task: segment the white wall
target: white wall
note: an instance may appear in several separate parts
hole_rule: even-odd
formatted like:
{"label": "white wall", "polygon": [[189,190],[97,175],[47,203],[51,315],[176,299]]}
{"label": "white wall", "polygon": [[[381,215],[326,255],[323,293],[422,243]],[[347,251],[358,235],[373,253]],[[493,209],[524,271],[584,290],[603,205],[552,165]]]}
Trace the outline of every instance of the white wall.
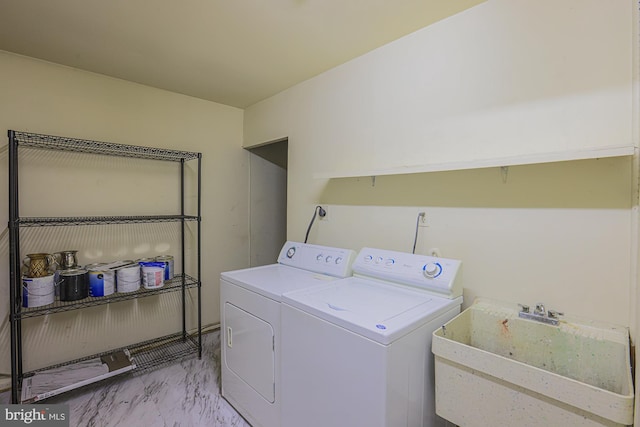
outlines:
{"label": "white wall", "polygon": [[531,304],[541,300],[557,310],[632,327],[635,289],[632,279],[631,224],[633,162],[629,157],[510,167],[505,180],[499,168],[425,174],[377,177],[374,187],[371,177],[331,179],[313,178],[323,173],[345,173],[422,164],[432,164],[624,145],[637,145],[632,132],[632,79],[633,1],[588,0],[540,1],[492,0],[405,37],[256,104],[245,111],[244,142],[246,147],[283,137],[289,137],[288,238],[301,241],[316,203],[330,204],[330,219],[316,224],[309,241],[357,249],[368,246],[410,251],[417,212],[426,210],[430,225],[420,230],[418,252],[424,253],[435,246],[446,256],[463,260],[466,306],[476,295]]}
{"label": "white wall", "polygon": [[315,171],[336,173],[424,164],[480,159],[590,147],[631,144],[631,58],[633,1],[579,0],[561,1],[491,0],[387,45],[249,108],[246,113],[245,142],[248,146],[285,135],[305,135],[305,146],[314,146]]}
{"label": "white wall", "polygon": [[[219,321],[219,275],[221,271],[248,266],[248,154],[242,147],[243,110],[7,53],[0,51],[0,130],[3,136],[10,129],[73,137],[202,152],[202,238],[203,324],[213,324]],[[40,215],[133,214],[178,214],[178,165],[77,155],[25,150],[21,160],[21,214],[28,216]],[[168,295],[27,320],[24,327],[26,370],[180,330],[180,300],[178,295]],[[179,231],[176,225],[145,226],[115,226],[96,229],[85,226],[76,228],[60,227],[24,239],[24,251],[77,249],[80,263],[134,258],[152,255],[159,251],[177,255]],[[0,372],[9,373],[9,342],[8,303],[0,304]],[[0,197],[5,203],[0,211],[0,222],[8,223],[6,139],[0,157]],[[8,302],[8,234],[5,230],[0,241],[0,273],[5,279],[0,289],[0,300]],[[188,252],[193,252],[195,224],[190,224]],[[194,162],[187,165],[188,181],[192,183],[196,174]],[[186,205],[193,214],[195,195],[191,188]],[[195,327],[196,317],[190,314],[187,327]],[[195,264],[189,261],[186,271],[194,274]],[[192,308],[196,292],[191,292],[188,305]]]}
{"label": "white wall", "polygon": [[[286,240],[286,213],[287,199],[286,195],[287,181],[287,168],[268,160],[267,156],[263,157],[251,152],[250,160],[250,266],[257,266],[271,264],[277,261],[279,252]],[[284,161],[286,166],[286,149],[284,149]],[[283,144],[286,148],[286,142],[278,142],[274,144]]]}
{"label": "white wall", "polygon": [[244,145],[248,147],[288,136],[290,161],[288,181],[288,239],[302,240],[315,204],[329,205],[329,219],[315,224],[310,242],[358,249],[365,246],[411,251],[417,212],[426,211],[428,225],[419,229],[418,254],[438,247],[442,255],[463,260],[465,307],[478,296],[531,304],[540,301],[560,311],[629,326],[633,342],[637,341],[638,273],[638,156],[509,167],[506,177],[499,168],[393,176],[323,179],[314,177],[368,175],[367,171],[494,159],[596,148],[639,145],[638,4],[631,0],[492,0],[421,30],[258,103],[245,111]]}

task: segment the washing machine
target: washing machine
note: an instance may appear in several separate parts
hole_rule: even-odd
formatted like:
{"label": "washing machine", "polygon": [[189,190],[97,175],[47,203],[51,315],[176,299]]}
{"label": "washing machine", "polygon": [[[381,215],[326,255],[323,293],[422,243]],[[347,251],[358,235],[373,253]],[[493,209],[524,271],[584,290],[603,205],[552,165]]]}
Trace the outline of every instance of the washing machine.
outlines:
{"label": "washing machine", "polygon": [[460,312],[462,302],[461,261],[364,247],[353,262],[353,276],[316,287],[285,293],[282,298],[282,372],[282,427],[367,427],[428,426],[445,425],[435,414],[433,357],[431,351],[431,334]]}
{"label": "washing machine", "polygon": [[275,264],[221,273],[221,356],[222,396],[254,427],[280,427],[280,358],[281,296],[285,292],[313,287],[350,276],[352,263],[357,253],[351,250],[286,241]]}

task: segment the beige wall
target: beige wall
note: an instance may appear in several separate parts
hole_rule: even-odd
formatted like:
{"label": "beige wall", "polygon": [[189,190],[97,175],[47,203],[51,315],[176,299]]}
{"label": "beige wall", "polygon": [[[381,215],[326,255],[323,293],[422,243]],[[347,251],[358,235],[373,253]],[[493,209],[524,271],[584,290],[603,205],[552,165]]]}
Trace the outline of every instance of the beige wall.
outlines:
{"label": "beige wall", "polygon": [[[587,0],[544,1],[490,0],[470,10],[426,28],[250,107],[243,114],[241,110],[18,56],[0,52],[0,130],[15,129],[118,142],[203,151],[203,249],[204,323],[218,322],[218,272],[248,266],[248,155],[240,146],[249,147],[288,136],[289,148],[287,228],[289,239],[302,240],[316,203],[329,204],[329,220],[315,222],[309,242],[355,248],[370,246],[410,251],[417,212],[427,212],[427,224],[419,229],[417,252],[426,253],[436,247],[446,256],[464,260],[465,305],[478,295],[525,303],[545,301],[551,308],[635,327],[635,244],[635,162],[629,157],[510,167],[506,175],[496,168],[425,174],[333,179],[313,178],[321,173],[340,174],[384,168],[637,144],[632,77],[633,1]],[[171,296],[34,319],[26,330],[28,369],[170,331],[179,301]],[[170,168],[148,166],[133,172],[113,164],[92,163],[88,166],[113,170],[89,183],[92,170],[72,171],[46,179],[46,158],[32,157],[34,174],[21,178],[36,193],[42,180],[51,185],[39,196],[22,200],[28,210],[45,212],[58,201],[59,180],[82,192],[106,189],[107,199],[120,192],[105,181],[137,188],[159,183],[171,188]],[[81,254],[88,259],[153,252],[157,230],[115,231],[129,243],[100,247],[100,239],[86,233]],[[8,316],[6,303],[0,311],[0,372],[8,372]],[[0,269],[8,282],[8,235],[1,235]],[[78,242],[62,231],[48,239],[46,249]],[[0,197],[6,201],[6,149],[0,152]],[[159,209],[173,210],[176,200],[153,199]],[[67,207],[75,212],[88,208],[74,196]],[[127,192],[125,205],[136,206],[138,192]],[[175,245],[175,230],[162,230],[169,246]],[[72,168],[83,165],[82,160],[58,159]],[[118,205],[105,203],[99,209],[119,212]],[[7,286],[1,286],[0,299],[8,299]],[[0,221],[8,220],[5,208]]]}
{"label": "beige wall", "polygon": [[315,157],[314,171],[339,174],[395,167],[463,161],[596,147],[631,144],[631,95],[632,1],[580,0],[561,1],[492,0],[426,28],[345,64],[249,108],[246,113],[245,142],[248,146],[287,135],[304,136],[304,145],[313,147],[314,153],[303,150],[305,156]]}
{"label": "beige wall", "polygon": [[309,241],[358,249],[370,245],[410,252],[417,212],[426,211],[430,224],[420,229],[418,251],[424,253],[437,246],[444,256],[463,259],[466,305],[477,295],[530,304],[540,300],[559,310],[634,327],[632,300],[635,295],[631,246],[633,160],[629,157],[552,163],[510,167],[505,176],[499,168],[423,174],[372,177],[321,179],[323,173],[346,174],[374,169],[468,161],[606,147],[637,145],[632,132],[632,63],[633,1],[530,1],[492,0],[421,30],[250,107],[245,112],[245,147],[283,137],[289,137],[288,239],[302,240],[315,203],[329,204],[330,220],[316,223]]}
{"label": "beige wall", "polygon": [[[288,200],[288,239],[302,240],[315,204],[329,205],[329,219],[315,223],[310,242],[359,249],[365,246],[411,251],[417,213],[426,211],[427,225],[420,228],[416,252],[429,254],[434,247],[444,256],[463,260],[465,307],[478,295],[514,303],[532,304],[541,301],[562,312],[629,326],[633,343],[637,342],[638,318],[638,159],[639,121],[638,8],[634,0],[541,0],[491,0],[353,60],[246,109],[243,141],[246,147],[287,136],[289,141]],[[570,153],[568,157],[581,158],[579,152],[618,146],[636,147],[634,156],[492,168],[371,177],[367,171],[478,162],[485,164],[501,158],[530,158],[539,154]]]}
{"label": "beige wall", "polygon": [[286,239],[286,213],[287,169],[280,164],[286,165],[286,141],[275,144],[284,144],[285,149],[274,150],[276,155],[285,157],[279,164],[275,164],[270,157],[250,153],[250,266],[256,266],[265,265],[274,263],[278,258],[279,253]]}
{"label": "beige wall", "polygon": [[[7,53],[0,51],[0,129],[3,135],[10,129],[131,144],[172,148],[202,152],[202,236],[203,324],[213,324],[219,321],[219,275],[221,271],[248,266],[248,154],[242,147],[243,110]],[[179,212],[178,164],[126,160],[25,150],[21,162],[21,214],[28,216],[111,214],[170,214]],[[25,370],[179,330],[180,298],[172,294],[34,319],[24,322]],[[77,249],[80,263],[136,258],[161,253],[178,254],[179,230],[176,225],[139,226],[79,227],[60,227],[35,235],[27,229],[23,242],[25,251]],[[9,372],[9,350],[8,303],[0,304],[0,372]],[[7,142],[0,153],[0,195],[5,207],[0,212],[0,222],[7,223]],[[1,240],[0,273],[5,279],[0,289],[0,299],[8,302],[8,234],[5,230]],[[190,224],[188,252],[193,253],[195,224]],[[196,164],[192,162],[187,165],[188,182],[194,182]],[[186,203],[193,214],[195,194],[190,189]],[[187,272],[195,273],[195,264],[188,262]],[[193,308],[195,293],[189,296],[189,307]],[[195,326],[195,316],[189,316],[189,327]]]}

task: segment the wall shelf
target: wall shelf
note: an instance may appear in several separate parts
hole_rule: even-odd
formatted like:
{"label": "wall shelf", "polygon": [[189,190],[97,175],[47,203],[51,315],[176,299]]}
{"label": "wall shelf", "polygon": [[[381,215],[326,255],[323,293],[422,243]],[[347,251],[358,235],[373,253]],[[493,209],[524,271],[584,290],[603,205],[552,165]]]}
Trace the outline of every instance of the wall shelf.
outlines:
{"label": "wall shelf", "polygon": [[510,157],[482,159],[457,162],[438,163],[419,165],[411,165],[389,168],[335,172],[317,173],[312,176],[316,179],[324,179],[347,178],[376,176],[410,174],[433,172],[439,172],[474,169],[514,166],[569,161],[615,157],[633,156],[636,152],[637,148],[631,145],[616,146],[545,153],[541,153]]}

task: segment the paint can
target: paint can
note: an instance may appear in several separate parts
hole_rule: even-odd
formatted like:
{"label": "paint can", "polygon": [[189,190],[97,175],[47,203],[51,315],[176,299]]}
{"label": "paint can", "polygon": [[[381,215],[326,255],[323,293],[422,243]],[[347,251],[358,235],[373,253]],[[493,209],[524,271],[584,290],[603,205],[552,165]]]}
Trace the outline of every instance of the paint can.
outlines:
{"label": "paint can", "polygon": [[163,255],[155,257],[155,261],[162,262],[164,263],[164,281],[170,280],[174,278],[174,260],[173,256],[169,255]]}
{"label": "paint can", "polygon": [[145,289],[156,289],[161,287],[164,285],[165,265],[163,262],[140,262],[140,264],[142,275],[142,282]]}
{"label": "paint can", "polygon": [[115,274],[113,270],[109,270],[105,264],[93,264],[85,266],[85,268],[88,272],[89,290],[89,295],[93,297],[101,297],[110,295],[115,292]]}
{"label": "paint can", "polygon": [[22,298],[22,306],[28,308],[44,306],[53,303],[55,298],[54,283],[54,274],[42,277],[36,277],[32,278],[28,277],[23,277]]}
{"label": "paint can", "polygon": [[104,264],[106,269],[115,270],[113,271],[120,269],[120,268],[132,265],[136,263],[132,260],[125,260],[121,261],[117,261],[110,263]]}
{"label": "paint can", "polygon": [[89,290],[87,278],[87,271],[84,269],[77,268],[75,269],[61,270],[59,273],[59,280],[58,284],[59,288],[60,301],[74,301],[86,298],[89,294]]}
{"label": "paint can", "polygon": [[58,296],[59,298],[59,280],[60,282],[59,275],[60,271],[58,268],[54,273],[54,291],[56,299]]}
{"label": "paint can", "polygon": [[134,292],[139,290],[141,281],[140,270],[140,266],[137,264],[122,267],[118,269],[116,274],[117,278],[117,292],[123,293]]}

